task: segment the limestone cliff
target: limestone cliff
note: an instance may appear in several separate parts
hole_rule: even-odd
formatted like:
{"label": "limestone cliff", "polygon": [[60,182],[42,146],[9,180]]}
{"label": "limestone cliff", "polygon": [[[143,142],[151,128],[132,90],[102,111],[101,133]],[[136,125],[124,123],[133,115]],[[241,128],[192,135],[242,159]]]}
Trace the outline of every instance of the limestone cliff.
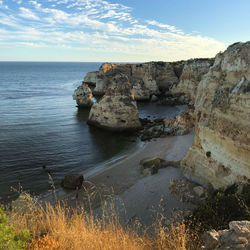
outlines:
{"label": "limestone cliff", "polygon": [[200,82],[197,88],[195,103],[196,122],[195,129],[195,140],[191,148],[182,163],[182,167],[187,174],[200,180],[207,183],[211,183],[214,188],[225,186],[248,179],[250,179],[250,42],[245,43],[237,43],[230,46],[224,53],[220,53],[216,56],[214,64],[204,76]]}
{"label": "limestone cliff", "polygon": [[123,73],[128,77],[129,81],[132,85],[132,90],[135,96],[135,100],[149,100],[151,95],[158,94],[162,91],[166,91],[170,89],[173,85],[178,83],[179,80],[174,69],[181,71],[182,69],[179,64],[177,69],[177,64],[165,62],[148,62],[150,63],[134,64],[116,64],[106,63],[102,65],[98,71],[88,73],[84,79],[84,82],[96,85],[93,91],[94,95],[104,95],[106,90],[108,86],[110,75]]}
{"label": "limestone cliff", "polygon": [[178,83],[171,88],[171,93],[174,94],[182,94],[186,96],[189,100],[195,100],[196,93],[197,87],[203,76],[204,75],[209,71],[209,69],[213,64],[214,63],[214,59],[193,59],[185,62],[184,67],[180,76],[180,79]]}
{"label": "limestone cliff", "polygon": [[139,120],[139,115],[136,103],[133,97],[133,93],[131,91],[131,86],[126,75],[120,73],[112,77],[109,81],[108,87],[105,94],[99,102],[94,104],[91,109],[89,115],[88,124],[110,130],[117,131],[136,129],[142,126]]}

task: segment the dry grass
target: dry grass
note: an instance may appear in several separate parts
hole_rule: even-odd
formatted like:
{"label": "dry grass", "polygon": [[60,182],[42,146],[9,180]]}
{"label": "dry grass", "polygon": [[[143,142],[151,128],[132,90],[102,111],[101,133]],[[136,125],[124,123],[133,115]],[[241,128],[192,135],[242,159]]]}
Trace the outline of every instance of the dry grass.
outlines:
{"label": "dry grass", "polygon": [[126,228],[122,227],[113,207],[111,206],[104,208],[102,214],[98,216],[94,216],[93,214],[82,209],[75,209],[69,208],[63,204],[58,203],[53,206],[49,204],[43,205],[26,194],[25,197],[25,207],[12,210],[9,215],[12,223],[17,230],[29,229],[34,239],[26,247],[30,249],[72,249],[76,250],[80,249],[93,250],[99,249],[103,250],[110,249],[124,250],[133,249],[137,250],[150,249],[179,249],[196,249],[193,247],[188,246],[190,241],[191,235],[188,231],[183,223],[167,226],[163,226],[160,219],[155,226],[154,236],[149,236],[145,230],[139,229],[140,225],[136,224]]}

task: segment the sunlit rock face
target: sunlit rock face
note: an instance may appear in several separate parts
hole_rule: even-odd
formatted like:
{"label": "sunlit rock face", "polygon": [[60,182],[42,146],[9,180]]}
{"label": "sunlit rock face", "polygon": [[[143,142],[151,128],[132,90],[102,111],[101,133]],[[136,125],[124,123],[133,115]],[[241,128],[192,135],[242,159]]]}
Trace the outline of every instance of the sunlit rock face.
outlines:
{"label": "sunlit rock face", "polygon": [[195,102],[196,121],[195,140],[190,150],[182,163],[182,167],[187,174],[207,183],[211,183],[214,188],[224,187],[232,184],[250,179],[250,42],[245,43],[239,43],[231,45],[224,53],[220,53],[216,56],[214,64],[204,76],[198,86]]}
{"label": "sunlit rock face", "polygon": [[160,93],[160,90],[165,91],[169,90],[172,86],[178,82],[178,78],[175,72],[173,63],[161,62],[148,62],[150,63],[134,64],[117,64],[105,63],[100,67],[99,71],[93,72],[88,73],[84,79],[84,82],[95,84],[95,87],[93,91],[94,95],[104,95],[106,90],[108,86],[110,75],[118,74],[122,73],[128,77],[129,81],[132,85],[132,90],[135,96],[135,100],[149,100],[152,95],[156,95]]}
{"label": "sunlit rock face", "polygon": [[81,108],[82,107],[91,107],[93,104],[94,103],[92,99],[93,96],[91,90],[87,85],[88,84],[82,84],[82,85],[78,87],[75,91],[73,95],[73,99],[76,100],[77,105]]}
{"label": "sunlit rock face", "polygon": [[105,94],[99,102],[94,104],[91,109],[89,115],[88,124],[103,128],[109,130],[116,131],[131,130],[140,128],[141,124],[139,120],[139,115],[136,103],[134,99],[133,94],[131,90],[131,85],[129,82],[128,77],[124,74],[120,73],[114,75],[109,81],[107,89]]}
{"label": "sunlit rock face", "polygon": [[182,94],[186,96],[189,100],[195,100],[196,92],[198,85],[202,78],[209,70],[209,69],[213,64],[214,63],[214,59],[191,59],[193,60],[189,60],[184,63],[184,67],[181,74],[179,83],[175,85],[174,85],[170,92],[173,94]]}

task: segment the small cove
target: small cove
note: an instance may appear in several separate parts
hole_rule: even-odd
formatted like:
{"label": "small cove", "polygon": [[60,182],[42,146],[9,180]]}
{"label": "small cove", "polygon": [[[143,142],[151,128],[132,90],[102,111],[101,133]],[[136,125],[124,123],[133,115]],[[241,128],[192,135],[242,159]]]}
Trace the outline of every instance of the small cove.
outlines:
{"label": "small cove", "polygon": [[[9,201],[17,197],[17,194],[11,191],[11,187],[18,189],[21,185],[23,190],[27,190],[36,195],[46,195],[50,189],[48,174],[42,167],[44,164],[50,173],[58,189],[60,182],[64,175],[73,172],[86,172],[90,170],[116,160],[127,155],[127,152],[133,152],[140,142],[133,134],[129,133],[116,134],[89,127],[86,123],[88,116],[88,110],[78,110],[72,98],[73,91],[79,85],[87,72],[97,70],[102,63],[48,63],[0,62],[0,69],[0,170],[0,201]],[[156,104],[144,103],[138,103],[139,113],[142,118],[150,116],[151,118],[173,116],[180,112],[181,108],[175,107],[157,106]]]}

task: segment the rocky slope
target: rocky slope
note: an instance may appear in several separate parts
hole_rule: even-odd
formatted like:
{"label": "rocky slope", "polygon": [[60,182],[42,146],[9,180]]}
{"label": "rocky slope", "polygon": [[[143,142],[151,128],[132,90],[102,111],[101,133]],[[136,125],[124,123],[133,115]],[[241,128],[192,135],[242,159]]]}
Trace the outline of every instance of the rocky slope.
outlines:
{"label": "rocky slope", "polygon": [[99,102],[94,104],[91,109],[89,115],[88,124],[95,125],[95,126],[114,131],[119,131],[126,130],[137,129],[142,126],[139,120],[139,116],[137,106],[131,91],[131,86],[126,75],[121,73],[119,74],[115,74],[111,79],[110,75],[108,87],[105,94]]}
{"label": "rocky slope", "polygon": [[220,53],[216,56],[214,65],[210,67],[209,71],[202,79],[197,88],[195,103],[196,124],[195,127],[195,140],[191,148],[182,163],[183,170],[189,175],[203,182],[212,184],[213,188],[217,188],[230,185],[234,183],[250,179],[250,42],[245,43],[239,43],[231,45],[224,53]]}

